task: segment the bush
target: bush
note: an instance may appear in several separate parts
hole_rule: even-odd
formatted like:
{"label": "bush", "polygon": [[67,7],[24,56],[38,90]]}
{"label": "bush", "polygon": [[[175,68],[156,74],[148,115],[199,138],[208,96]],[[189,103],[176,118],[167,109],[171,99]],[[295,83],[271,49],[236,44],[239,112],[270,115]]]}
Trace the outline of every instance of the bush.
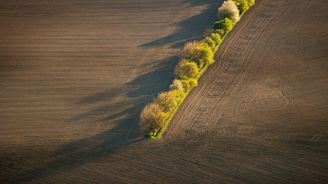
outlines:
{"label": "bush", "polygon": [[198,83],[196,79],[190,79],[186,80],[181,80],[181,82],[185,90],[185,92],[186,92],[192,89],[198,85]]}
{"label": "bush", "polygon": [[[219,37],[220,35],[222,39],[225,35],[225,30],[223,29],[214,29],[214,33],[219,35]],[[215,26],[214,24],[213,29]]]}
{"label": "bush", "polygon": [[195,79],[190,79],[189,82],[190,87],[193,88],[198,86],[198,81]]}
{"label": "bush", "polygon": [[224,3],[220,6],[218,10],[219,12],[219,18],[223,19],[224,18],[228,18],[234,21],[235,22],[239,21],[240,17],[239,12],[239,10],[235,3],[231,0],[226,0],[228,1],[224,1]]}
{"label": "bush", "polygon": [[216,42],[217,45],[221,43],[222,42],[222,38],[220,34],[218,33],[213,33],[210,35],[212,40],[215,42]]}
{"label": "bush", "polygon": [[214,54],[212,49],[205,43],[200,43],[195,49],[194,54],[195,60],[197,63],[199,68],[203,68],[206,64],[207,65],[214,63]]}
{"label": "bush", "polygon": [[248,4],[250,7],[255,5],[255,0],[245,0],[249,3]]}
{"label": "bush", "polygon": [[175,90],[177,90],[184,91],[185,89],[181,81],[177,79],[175,79],[170,86],[170,89]]}
{"label": "bush", "polygon": [[222,41],[221,35],[218,33],[211,33],[211,34],[203,39],[200,43],[200,44],[204,44],[203,43],[208,45],[212,50],[214,52],[216,48]]}
{"label": "bush", "polygon": [[186,93],[180,90],[171,90],[170,93],[172,93],[173,97],[174,96],[177,103],[180,104],[186,95]]}
{"label": "bush", "polygon": [[238,8],[240,12],[240,14],[244,13],[245,12],[252,6],[255,4],[255,0],[233,0],[236,5]]}
{"label": "bush", "polygon": [[198,75],[199,71],[198,67],[195,62],[184,60],[182,60],[177,66],[175,70],[175,74],[178,79],[185,79],[194,78]]}
{"label": "bush", "polygon": [[208,45],[212,50],[213,52],[217,44],[217,42],[213,40],[211,36],[207,36],[203,41],[200,42],[203,43],[204,43]]}
{"label": "bush", "polygon": [[199,42],[194,41],[192,42],[190,42],[186,43],[181,53],[181,57],[186,59],[193,60],[194,58],[193,59],[194,55],[194,49],[197,47],[198,43]]}
{"label": "bush", "polygon": [[165,113],[163,111],[160,105],[154,102],[147,105],[142,112],[140,118],[141,125],[146,134],[156,136],[160,133],[162,129],[165,125],[165,121],[167,120],[168,115]]}
{"label": "bush", "polygon": [[181,80],[181,82],[183,86],[183,87],[185,90],[185,92],[189,91],[191,88],[189,81],[190,80]]}
{"label": "bush", "polygon": [[[182,58],[192,61],[195,61],[198,65],[199,68],[203,68],[204,66],[208,64],[212,64],[214,62],[213,57],[214,57],[213,48],[209,46],[207,42],[203,41],[199,43],[197,42],[190,42],[186,44],[181,54]],[[182,79],[186,79],[184,78],[179,78]]]}
{"label": "bush", "polygon": [[224,31],[224,35],[225,35],[233,29],[234,23],[231,19],[227,18],[223,18],[225,19],[220,20],[215,23],[213,28],[217,30],[222,30]]}
{"label": "bush", "polygon": [[167,91],[169,92],[163,92],[158,95],[155,101],[157,103],[161,106],[164,112],[172,112],[173,110],[177,108],[178,104],[176,100],[175,94],[171,91]]}

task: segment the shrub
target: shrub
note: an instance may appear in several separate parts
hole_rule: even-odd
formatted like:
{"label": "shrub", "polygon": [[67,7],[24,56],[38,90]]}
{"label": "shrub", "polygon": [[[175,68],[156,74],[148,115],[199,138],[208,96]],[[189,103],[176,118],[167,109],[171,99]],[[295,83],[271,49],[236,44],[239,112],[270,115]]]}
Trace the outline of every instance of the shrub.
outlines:
{"label": "shrub", "polygon": [[[222,39],[225,35],[225,30],[223,29],[214,29],[214,33],[219,35],[219,37],[220,35]],[[215,28],[215,25],[214,26]]]}
{"label": "shrub", "polygon": [[183,79],[194,78],[198,75],[199,71],[198,67],[195,62],[184,60],[182,60],[177,66],[175,70],[175,74],[178,79]]}
{"label": "shrub", "polygon": [[189,81],[190,80],[181,80],[181,82],[183,86],[183,87],[185,90],[185,92],[189,91],[191,88]]}
{"label": "shrub", "polygon": [[214,54],[212,49],[205,43],[200,43],[195,49],[194,53],[195,57],[195,61],[197,62],[199,68],[203,68],[206,65],[214,63]]}
{"label": "shrub", "polygon": [[213,28],[218,30],[222,30],[224,31],[224,35],[225,35],[233,29],[234,23],[231,19],[227,18],[223,18],[225,19],[220,20],[215,23]]}
{"label": "shrub", "polygon": [[181,81],[177,79],[175,79],[170,86],[170,89],[175,90],[177,90],[184,91],[185,89]]}
{"label": "shrub", "polygon": [[186,95],[186,93],[180,90],[171,90],[170,93],[172,93],[173,97],[174,96],[177,103],[180,104]]}
{"label": "shrub", "polygon": [[243,0],[233,0],[237,7],[238,7],[240,14],[242,14],[245,10],[249,8],[247,5],[247,3],[244,3],[247,1]]}
{"label": "shrub", "polygon": [[244,13],[245,12],[252,6],[255,4],[255,0],[233,0],[236,5],[238,8],[240,12],[240,14]]}
{"label": "shrub", "polygon": [[190,79],[189,82],[190,87],[193,88],[198,86],[198,81],[195,79]]}
{"label": "shrub", "polygon": [[250,7],[255,5],[255,0],[245,0],[249,3],[248,4]]}
{"label": "shrub", "polygon": [[213,40],[211,36],[208,36],[205,38],[204,39],[201,43],[205,43],[206,44],[214,51],[215,48],[217,44],[217,42]]}
{"label": "shrub", "polygon": [[190,42],[186,43],[181,53],[181,57],[186,59],[193,60],[194,58],[193,59],[194,55],[194,49],[197,47],[198,43],[199,42],[194,41],[192,42]]}
{"label": "shrub", "polygon": [[218,10],[219,10],[219,17],[222,18],[228,18],[234,21],[235,22],[239,21],[240,17],[239,12],[239,10],[235,3],[231,0],[226,0],[228,1],[224,1],[224,3],[220,6]]}
{"label": "shrub", "polygon": [[181,80],[181,82],[186,92],[192,89],[198,85],[198,83],[196,79],[190,79],[186,80]]}
{"label": "shrub", "polygon": [[146,134],[151,135],[157,136],[165,125],[165,121],[166,121],[168,116],[166,115],[168,114],[164,113],[160,105],[154,102],[147,105],[142,112],[141,115],[140,119],[141,125]]}
{"label": "shrub", "polygon": [[[182,52],[181,56],[185,59],[192,61],[195,61],[198,65],[199,68],[203,68],[206,64],[211,64],[214,62],[213,57],[214,57],[213,48],[209,46],[207,42],[203,41],[199,43],[197,42],[190,42],[186,44]],[[184,78],[179,78],[182,79],[186,79]]]}
{"label": "shrub", "polygon": [[174,93],[170,91],[166,92],[163,92],[158,95],[155,101],[162,107],[164,112],[170,112],[177,108],[178,104],[176,100],[176,98]]}
{"label": "shrub", "polygon": [[215,42],[216,42],[217,45],[221,43],[222,42],[222,38],[220,34],[218,33],[213,33],[210,35],[212,40]]}

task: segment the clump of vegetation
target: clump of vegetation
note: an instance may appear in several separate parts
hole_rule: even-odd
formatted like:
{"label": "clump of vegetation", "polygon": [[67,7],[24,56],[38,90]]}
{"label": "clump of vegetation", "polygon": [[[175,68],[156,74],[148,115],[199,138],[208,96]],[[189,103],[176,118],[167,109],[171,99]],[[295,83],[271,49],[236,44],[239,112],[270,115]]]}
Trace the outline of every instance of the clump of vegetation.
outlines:
{"label": "clump of vegetation", "polygon": [[177,106],[178,104],[175,94],[171,91],[167,91],[169,92],[163,92],[158,95],[155,101],[156,102],[161,106],[164,112],[169,112],[173,111]]}
{"label": "clump of vegetation", "polygon": [[208,36],[204,38],[201,42],[201,43],[205,43],[206,44],[211,48],[213,49],[211,50],[214,50],[217,44],[217,42],[213,40],[211,36]]}
{"label": "clump of vegetation", "polygon": [[184,99],[186,95],[187,94],[183,91],[179,90],[171,90],[170,93],[172,93],[174,95],[176,102],[180,105]]}
{"label": "clump of vegetation", "polygon": [[177,90],[184,91],[185,89],[183,85],[181,80],[175,79],[170,86],[170,89],[173,90]]}
{"label": "clump of vegetation", "polygon": [[235,22],[239,21],[240,17],[239,12],[239,10],[235,3],[231,0],[226,0],[228,1],[224,1],[224,3],[220,6],[218,10],[219,12],[219,17],[222,18],[228,18],[234,21]]}
{"label": "clump of vegetation", "polygon": [[183,87],[185,90],[185,92],[187,92],[194,88],[198,85],[198,83],[197,79],[188,79],[184,80],[181,80],[181,82],[183,86]]}
{"label": "clump of vegetation", "polygon": [[235,24],[235,22],[228,18],[224,18],[224,19],[219,20],[216,22],[215,23],[213,28],[216,30],[221,31],[221,30],[223,31],[223,35],[225,35],[230,32],[233,28]]}
{"label": "clump of vegetation", "polygon": [[209,40],[212,38],[208,38],[208,41],[204,40],[199,43],[200,42],[191,42],[186,44],[183,50],[181,55],[182,57],[183,58],[187,60],[196,62],[198,66],[200,69],[204,67],[207,64],[211,64],[214,62],[213,58],[214,54],[213,51],[215,47],[213,40]]}
{"label": "clump of vegetation", "polygon": [[181,57],[186,59],[193,60],[194,60],[194,51],[198,44],[198,42],[194,41],[192,42],[190,42],[186,43],[181,53]]}
{"label": "clump of vegetation", "polygon": [[195,79],[189,79],[188,81],[191,89],[198,86],[198,81]]}
{"label": "clump of vegetation", "polygon": [[218,33],[211,33],[211,35],[210,35],[212,40],[218,45],[222,42],[222,36]]}
{"label": "clump of vegetation", "polygon": [[199,71],[197,64],[195,62],[184,60],[182,60],[177,66],[175,70],[175,74],[178,79],[185,79],[194,78],[198,75]]}
{"label": "clump of vegetation", "polygon": [[238,8],[240,12],[240,14],[242,14],[248,10],[249,8],[255,4],[255,0],[233,0],[236,5]]}
{"label": "clump of vegetation", "polygon": [[160,138],[162,133],[165,129],[175,113],[190,91],[198,85],[198,81],[203,72],[207,69],[208,66],[214,63],[214,54],[225,37],[233,28],[235,24],[239,19],[242,14],[255,4],[255,0],[226,0],[219,9],[219,18],[214,24],[212,33],[207,34],[205,38],[199,42],[196,41],[187,43],[184,47],[181,54],[181,60],[175,69],[175,75],[176,79],[174,79],[168,91],[160,93],[153,102],[146,106],[142,112],[140,118],[141,125],[145,132],[145,134],[153,138]]}
{"label": "clump of vegetation", "polygon": [[146,134],[150,135],[151,136],[155,136],[155,137],[160,133],[162,129],[165,125],[166,120],[168,116],[163,110],[159,104],[153,102],[153,103],[148,104],[143,110],[140,117],[140,122],[142,127]]}
{"label": "clump of vegetation", "polygon": [[196,47],[195,52],[195,60],[197,63],[199,68],[204,68],[205,65],[209,65],[214,63],[214,56],[213,49],[207,44],[203,42],[202,42]]}
{"label": "clump of vegetation", "polygon": [[190,80],[181,80],[181,85],[182,83],[184,90],[185,88],[185,92],[189,91],[191,88],[189,81]]}
{"label": "clump of vegetation", "polygon": [[217,25],[214,24],[213,29],[215,30],[213,31],[216,35],[217,34],[222,38],[224,38],[226,34],[225,35],[225,30],[223,29],[219,29]]}

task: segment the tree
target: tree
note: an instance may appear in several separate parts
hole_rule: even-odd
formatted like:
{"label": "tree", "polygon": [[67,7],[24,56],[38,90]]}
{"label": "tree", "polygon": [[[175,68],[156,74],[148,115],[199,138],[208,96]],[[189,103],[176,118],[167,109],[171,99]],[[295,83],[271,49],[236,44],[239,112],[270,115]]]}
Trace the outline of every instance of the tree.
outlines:
{"label": "tree", "polygon": [[235,23],[230,19],[229,18],[225,18],[216,22],[215,23],[213,28],[217,30],[222,30],[224,31],[224,35],[225,35],[232,30]]}
{"label": "tree", "polygon": [[236,5],[238,8],[240,12],[240,14],[244,13],[245,12],[252,6],[255,4],[255,0],[233,0]]}
{"label": "tree", "polygon": [[214,62],[214,55],[213,51],[210,46],[205,43],[199,43],[195,49],[194,53],[195,57],[195,61],[197,62],[199,68],[203,68],[206,65],[213,64]]}
{"label": "tree", "polygon": [[164,112],[171,112],[175,109],[177,108],[178,104],[176,100],[175,95],[173,92],[169,91],[167,92],[163,92],[158,95],[155,101],[156,102],[161,106]]}
{"label": "tree", "polygon": [[186,80],[181,80],[181,82],[183,86],[183,88],[184,88],[186,92],[190,90],[191,88],[190,84],[188,79],[184,79]]}
{"label": "tree", "polygon": [[234,21],[235,22],[239,21],[240,17],[239,12],[239,10],[235,3],[231,0],[226,0],[228,1],[224,1],[224,3],[220,6],[218,10],[219,12],[219,17],[222,18],[228,18]]}
{"label": "tree", "polygon": [[191,42],[186,43],[181,53],[181,57],[186,59],[193,60],[194,58],[194,50],[197,46],[199,43],[195,41]]}
{"label": "tree", "polygon": [[198,75],[199,71],[198,67],[195,62],[184,60],[183,60],[176,66],[175,73],[176,77],[179,79],[185,79],[194,78]]}
{"label": "tree", "polygon": [[198,81],[195,79],[189,79],[189,84],[191,88],[193,88],[197,86],[198,86]]}
{"label": "tree", "polygon": [[207,38],[206,36],[202,42],[201,40],[201,43],[205,43],[206,44],[214,51],[215,48],[218,43],[213,40],[211,36],[207,36]]}
{"label": "tree", "polygon": [[170,89],[175,90],[177,90],[184,91],[185,89],[181,81],[182,80],[175,79],[170,86]]}
{"label": "tree", "polygon": [[220,44],[222,40],[221,35],[218,33],[213,33],[209,36],[211,36],[212,40],[216,42],[216,44]]}
{"label": "tree", "polygon": [[165,125],[165,123],[167,119],[167,114],[163,112],[163,111],[160,105],[156,103],[153,102],[153,103],[148,104],[143,110],[140,117],[141,126],[145,132],[146,134],[156,136],[160,133],[162,129]]}

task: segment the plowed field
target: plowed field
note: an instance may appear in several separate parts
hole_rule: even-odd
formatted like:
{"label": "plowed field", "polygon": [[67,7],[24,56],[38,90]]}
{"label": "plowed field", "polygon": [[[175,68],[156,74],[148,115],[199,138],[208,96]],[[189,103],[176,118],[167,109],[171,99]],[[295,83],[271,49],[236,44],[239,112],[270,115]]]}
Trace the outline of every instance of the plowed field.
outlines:
{"label": "plowed field", "polygon": [[198,88],[193,91],[179,110],[161,141],[145,140],[139,128],[138,116],[143,107],[170,84],[174,67],[178,60],[176,56],[186,41],[199,39],[216,18],[218,0],[168,0],[164,1],[144,0],[137,1],[127,0],[99,0],[45,1],[1,0],[0,5],[0,170],[0,183],[289,183],[328,183],[328,3],[324,0],[257,0],[257,5],[248,12],[224,41],[216,56],[216,61],[201,78]]}

